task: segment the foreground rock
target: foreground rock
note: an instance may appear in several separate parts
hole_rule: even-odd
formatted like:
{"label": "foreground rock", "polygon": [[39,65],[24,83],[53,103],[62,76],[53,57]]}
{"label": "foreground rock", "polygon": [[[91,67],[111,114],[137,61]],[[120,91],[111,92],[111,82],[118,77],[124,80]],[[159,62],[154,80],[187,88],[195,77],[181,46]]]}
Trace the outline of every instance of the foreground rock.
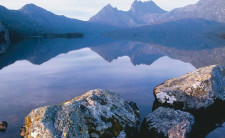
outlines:
{"label": "foreground rock", "polygon": [[76,98],[58,105],[42,107],[34,110],[25,118],[26,133],[25,137],[33,138],[44,137],[48,138],[53,137],[80,137],[84,138],[95,137],[117,137],[117,136],[121,138],[126,137],[131,137],[135,136],[139,122],[139,111],[135,103],[125,101],[120,97],[116,94],[109,91],[105,90],[96,89],[88,92],[79,97]]}
{"label": "foreground rock", "polygon": [[181,110],[175,110],[170,108],[166,108],[160,107],[157,109],[152,113],[147,116],[144,120],[141,127],[141,131],[142,137],[160,137],[179,138],[185,138],[189,136],[191,132],[192,127],[194,124],[194,118],[190,113],[179,111]]}
{"label": "foreground rock", "polygon": [[225,69],[223,66],[217,65],[211,65],[213,66],[204,67],[180,77],[173,79],[171,79],[162,84],[158,86],[154,89],[154,94],[156,98],[158,106],[165,105],[167,105],[175,108],[187,110],[192,110],[205,109],[217,102],[225,101]]}
{"label": "foreground rock", "polygon": [[1,123],[0,121],[0,132],[5,132],[7,130],[8,124],[6,121],[2,121]]}
{"label": "foreground rock", "polygon": [[9,33],[7,29],[6,30],[5,26],[3,26],[0,22],[0,53],[1,53],[5,52],[8,48],[10,43],[9,37]]}

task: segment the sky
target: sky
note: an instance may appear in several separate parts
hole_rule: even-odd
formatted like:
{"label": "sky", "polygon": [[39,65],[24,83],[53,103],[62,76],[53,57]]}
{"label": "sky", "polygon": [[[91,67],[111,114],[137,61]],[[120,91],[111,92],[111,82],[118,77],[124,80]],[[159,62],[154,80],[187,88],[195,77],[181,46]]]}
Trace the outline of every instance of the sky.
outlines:
{"label": "sky", "polygon": [[[37,5],[54,13],[60,15],[64,15],[68,17],[74,18],[82,20],[87,20],[94,15],[104,7],[105,5],[110,4],[114,7],[116,7],[120,10],[124,10],[125,11],[129,10],[130,7],[134,0],[0,0],[0,5],[7,7],[9,9],[20,9],[23,5],[32,3]],[[198,0],[153,0],[155,3],[163,9],[168,11],[173,9],[176,8],[181,7],[198,2]],[[150,1],[148,0],[141,0],[144,1]]]}

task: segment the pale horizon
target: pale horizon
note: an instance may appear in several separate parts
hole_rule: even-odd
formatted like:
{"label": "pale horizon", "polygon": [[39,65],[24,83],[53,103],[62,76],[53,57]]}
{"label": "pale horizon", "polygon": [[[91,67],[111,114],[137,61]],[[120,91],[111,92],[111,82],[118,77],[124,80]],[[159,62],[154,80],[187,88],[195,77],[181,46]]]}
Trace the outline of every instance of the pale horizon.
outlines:
{"label": "pale horizon", "polygon": [[[126,11],[130,9],[130,7],[134,0],[122,0],[124,1],[116,0],[96,0],[98,1],[88,0],[83,1],[77,0],[64,0],[66,1],[58,0],[38,0],[40,1],[32,0],[22,0],[18,1],[12,0],[0,0],[0,5],[4,6],[9,9],[17,10],[27,4],[34,4],[47,10],[59,15],[64,15],[71,18],[87,21],[91,17],[98,13],[102,8],[108,4],[110,4],[114,7],[116,7],[120,10]],[[173,0],[173,2],[170,1],[172,0],[153,0],[158,6],[165,10],[169,11],[176,8],[187,6],[187,5],[196,3],[200,0]],[[148,0],[140,0],[143,1],[150,1]]]}

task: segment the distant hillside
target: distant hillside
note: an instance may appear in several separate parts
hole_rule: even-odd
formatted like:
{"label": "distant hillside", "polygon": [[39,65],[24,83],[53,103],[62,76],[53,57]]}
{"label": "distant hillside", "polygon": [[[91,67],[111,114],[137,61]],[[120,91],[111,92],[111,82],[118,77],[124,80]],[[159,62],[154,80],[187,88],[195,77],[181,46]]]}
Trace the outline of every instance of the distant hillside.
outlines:
{"label": "distant hillside", "polygon": [[129,11],[121,11],[116,8],[113,8],[110,4],[106,6],[99,12],[88,21],[93,22],[104,24],[115,26],[124,27],[131,27],[143,25],[148,24],[153,21],[158,19],[162,14],[166,13],[167,12],[163,10],[154,3],[153,1],[143,2],[135,0],[132,5]]}
{"label": "distant hillside", "polygon": [[[151,25],[134,28],[126,29],[109,33],[110,36],[122,39],[134,40],[149,43],[157,44],[162,45],[166,45],[169,47],[179,48],[184,49],[196,49],[209,48],[213,45],[215,46],[219,46],[218,42],[222,41],[225,42],[225,41],[219,38],[216,37],[224,32],[225,32],[225,24],[212,21],[210,21],[202,19],[182,19],[184,20],[173,21],[160,24]],[[195,46],[196,47],[191,47],[191,46]]]}
{"label": "distant hillside", "polygon": [[113,29],[112,27],[104,26],[98,24],[92,23],[87,22],[69,18],[62,16],[56,15],[48,11],[33,4],[28,4],[23,7],[19,10],[10,10],[2,6],[0,6],[0,22],[1,22],[9,29],[10,33],[28,35],[55,33],[59,34],[62,33],[73,33],[77,32],[84,33],[89,33],[87,34],[101,32],[110,31]]}
{"label": "distant hillside", "polygon": [[224,32],[225,28],[225,24],[213,21],[211,21],[203,19],[183,19],[181,20],[173,21],[157,24],[143,26],[134,28],[126,29],[118,31],[114,31],[123,34],[131,34],[129,33],[136,34],[142,34],[142,35],[146,34],[150,34],[155,35],[153,34],[160,35],[158,34],[165,35],[171,34],[169,35],[175,34],[190,35],[190,34],[194,35],[198,35],[202,34],[207,35],[213,35]]}

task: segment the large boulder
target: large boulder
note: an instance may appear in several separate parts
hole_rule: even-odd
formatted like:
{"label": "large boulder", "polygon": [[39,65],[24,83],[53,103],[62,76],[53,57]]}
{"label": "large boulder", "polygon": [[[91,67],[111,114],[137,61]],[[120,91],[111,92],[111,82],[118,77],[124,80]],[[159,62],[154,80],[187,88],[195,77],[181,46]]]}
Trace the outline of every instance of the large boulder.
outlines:
{"label": "large boulder", "polygon": [[144,120],[141,127],[141,131],[142,137],[146,137],[147,138],[151,137],[158,138],[162,138],[166,137],[173,138],[185,138],[189,136],[190,136],[192,129],[193,126],[195,121],[194,122],[194,117],[189,113],[178,110],[175,110],[170,108],[158,107],[154,112],[149,114]]}
{"label": "large boulder", "polygon": [[217,65],[211,65],[213,66],[204,67],[197,70],[193,72],[189,73],[177,78],[171,79],[158,86],[154,89],[154,94],[156,98],[157,107],[163,105],[171,107],[178,109],[193,111],[195,111],[201,109],[205,110],[206,109],[215,103],[222,103],[225,99],[225,69],[223,66]]}
{"label": "large boulder", "polygon": [[100,137],[117,137],[121,138],[126,137],[134,137],[138,130],[137,128],[140,120],[140,116],[139,111],[135,103],[131,102],[128,102],[124,100],[116,94],[106,90],[97,89],[88,92],[80,96],[68,101],[58,105],[48,106],[35,109],[25,118],[25,122],[26,132],[25,137],[33,138],[37,138],[41,137],[45,138],[56,137],[69,137],[67,138],[78,137],[86,138],[93,137],[97,138]]}
{"label": "large boulder", "polygon": [[0,23],[0,53],[1,53],[5,52],[8,48],[10,43],[9,35],[9,31],[7,30],[5,26]]}

